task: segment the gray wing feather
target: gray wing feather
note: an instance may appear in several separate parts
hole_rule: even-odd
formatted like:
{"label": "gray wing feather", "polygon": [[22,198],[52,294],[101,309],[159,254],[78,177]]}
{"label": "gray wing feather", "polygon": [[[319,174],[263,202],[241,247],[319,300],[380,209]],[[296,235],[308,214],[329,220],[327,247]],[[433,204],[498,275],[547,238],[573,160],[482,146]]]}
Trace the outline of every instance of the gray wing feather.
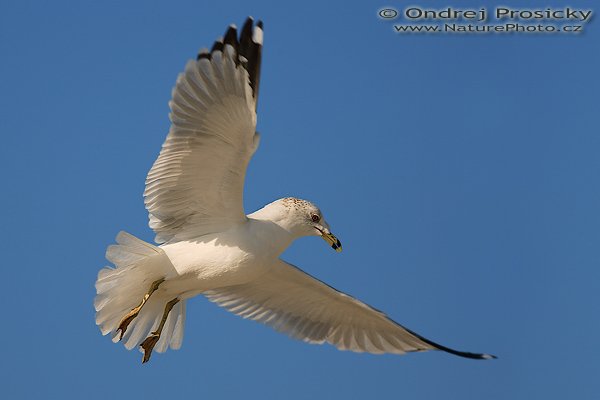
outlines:
{"label": "gray wing feather", "polygon": [[156,233],[156,241],[160,243],[175,239],[182,240],[225,229],[230,225],[246,219],[243,207],[243,187],[247,166],[258,145],[258,137],[255,133],[258,72],[261,44],[253,42],[248,36],[259,29],[249,18],[240,37],[243,47],[238,41],[235,27],[229,27],[226,44],[219,40],[211,52],[201,52],[197,60],[188,62],[184,72],[179,75],[170,103],[172,125],[158,157],[148,174],[144,194],[146,207],[149,213],[150,226]]}
{"label": "gray wing feather", "polygon": [[249,283],[209,291],[204,294],[209,300],[242,317],[263,323],[294,338],[316,344],[329,343],[341,350],[379,354],[386,353],[402,354],[415,351],[440,350],[463,357],[475,359],[485,359],[496,358],[491,355],[458,351],[435,343],[393,321],[380,311],[318,280],[296,267],[281,260],[277,260],[270,270],[258,279]]}
{"label": "gray wing feather", "polygon": [[278,260],[278,264],[258,280],[250,283],[205,292],[205,296],[211,301],[242,317],[258,321],[300,340],[318,344],[327,342],[342,350],[349,350],[357,352],[405,354],[405,352],[429,350],[436,348],[388,318],[383,313],[348,295],[336,290],[284,261]]}

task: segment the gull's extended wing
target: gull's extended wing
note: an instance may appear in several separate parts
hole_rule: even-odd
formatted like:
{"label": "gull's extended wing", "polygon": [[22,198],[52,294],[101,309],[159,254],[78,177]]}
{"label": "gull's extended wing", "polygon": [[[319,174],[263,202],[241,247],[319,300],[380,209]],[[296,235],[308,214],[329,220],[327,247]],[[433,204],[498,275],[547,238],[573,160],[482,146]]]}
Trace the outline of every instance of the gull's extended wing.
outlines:
{"label": "gull's extended wing", "polygon": [[174,239],[188,239],[208,233],[222,230],[247,218],[243,209],[243,188],[247,165],[258,146],[259,138],[255,132],[256,122],[256,107],[258,92],[262,44],[262,25],[260,21],[254,26],[253,20],[248,18],[241,31],[239,39],[234,25],[228,29],[223,39],[218,40],[210,51],[201,51],[196,60],[188,62],[184,72],[180,74],[172,94],[170,119],[172,124],[159,156],[147,176],[144,195],[146,207],[149,213],[150,226],[156,233],[156,241],[160,243]]}
{"label": "gull's extended wing", "polygon": [[385,353],[403,354],[407,352],[433,350],[442,350],[459,356],[476,359],[485,359],[496,358],[491,355],[456,351],[433,342],[407,329],[390,319],[383,313],[350,296],[331,287],[282,260],[278,260],[276,265],[254,282],[209,291],[204,293],[209,300],[244,318],[255,320],[298,339],[311,343],[321,344],[327,342],[342,350],[380,354]]}

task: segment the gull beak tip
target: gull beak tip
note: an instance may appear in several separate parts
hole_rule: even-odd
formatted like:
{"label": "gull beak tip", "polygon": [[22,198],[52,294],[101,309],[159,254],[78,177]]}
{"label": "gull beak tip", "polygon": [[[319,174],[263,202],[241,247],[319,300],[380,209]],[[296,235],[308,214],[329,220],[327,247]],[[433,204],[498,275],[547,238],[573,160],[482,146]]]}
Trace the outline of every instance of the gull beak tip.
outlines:
{"label": "gull beak tip", "polygon": [[339,239],[334,235],[329,232],[322,232],[322,238],[330,245],[332,249],[339,253],[342,251],[342,245]]}
{"label": "gull beak tip", "polygon": [[335,241],[335,243],[332,243],[331,247],[338,253],[342,252],[342,245],[340,241],[336,238]]}

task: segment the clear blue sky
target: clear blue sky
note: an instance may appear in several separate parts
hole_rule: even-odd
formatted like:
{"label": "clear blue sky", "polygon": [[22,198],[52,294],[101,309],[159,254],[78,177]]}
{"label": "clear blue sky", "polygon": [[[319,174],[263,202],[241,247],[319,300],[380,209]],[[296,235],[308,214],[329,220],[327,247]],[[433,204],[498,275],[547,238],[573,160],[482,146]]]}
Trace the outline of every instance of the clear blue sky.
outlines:
{"label": "clear blue sky", "polygon": [[[291,4],[238,1],[37,2],[8,0],[0,4],[0,105],[2,192],[2,299],[0,396],[4,398],[219,398],[304,399],[308,398],[505,399],[598,398],[600,213],[599,20],[589,22],[583,35],[399,35],[375,14],[386,2],[304,1]],[[240,319],[200,298],[190,301],[183,349],[155,355],[149,365],[140,365],[141,354],[114,344],[95,327],[93,302],[96,273],[105,264],[104,250],[122,228],[148,241],[153,238],[142,201],[143,181],[169,128],[167,103],[177,74],[200,47],[207,46],[231,23],[241,24],[248,14],[265,20],[265,42],[258,121],[263,141],[248,171],[245,203],[248,213],[277,198],[293,195],[317,202],[345,247],[338,255],[316,237],[297,241],[283,256],[323,280],[366,301],[427,338],[457,349],[498,354],[498,361],[473,361],[438,352],[401,356],[356,354],[294,341],[259,324]],[[518,1],[449,3],[456,6],[515,5]],[[564,2],[530,1],[540,7],[563,7]],[[592,8],[593,1],[571,1],[571,7]]]}

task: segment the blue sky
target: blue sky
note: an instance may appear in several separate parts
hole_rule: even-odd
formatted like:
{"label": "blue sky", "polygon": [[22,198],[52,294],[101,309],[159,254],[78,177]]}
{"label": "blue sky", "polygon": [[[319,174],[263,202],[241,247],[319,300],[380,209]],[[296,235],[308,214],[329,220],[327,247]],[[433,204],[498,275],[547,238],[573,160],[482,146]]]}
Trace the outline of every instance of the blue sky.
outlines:
{"label": "blue sky", "polygon": [[[400,3],[303,1],[292,4],[236,1],[104,2],[54,2],[4,1],[0,6],[1,133],[3,270],[0,381],[3,398],[183,398],[438,398],[463,399],[597,398],[598,392],[599,323],[600,130],[598,116],[600,58],[598,20],[591,21],[582,35],[399,35],[375,13],[383,6],[404,7]],[[169,128],[167,103],[177,74],[200,47],[207,46],[231,23],[241,24],[248,14],[265,20],[265,40],[258,127],[263,141],[249,168],[245,196],[246,211],[252,211],[277,198],[292,195],[316,201],[345,246],[338,255],[316,238],[299,239],[283,257],[332,285],[358,297],[424,336],[456,349],[497,354],[497,361],[472,361],[437,352],[401,356],[356,354],[294,341],[259,324],[238,318],[200,298],[190,301],[183,349],[156,356],[142,367],[138,351],[129,352],[102,336],[94,322],[93,298],[96,273],[105,264],[104,250],[121,228],[149,241],[153,238],[142,201],[143,181]],[[454,2],[457,7],[497,6],[500,2]],[[564,2],[531,1],[539,7],[564,7]],[[593,8],[592,1],[574,1],[570,7]],[[449,3],[428,1],[414,4],[438,8]]]}

